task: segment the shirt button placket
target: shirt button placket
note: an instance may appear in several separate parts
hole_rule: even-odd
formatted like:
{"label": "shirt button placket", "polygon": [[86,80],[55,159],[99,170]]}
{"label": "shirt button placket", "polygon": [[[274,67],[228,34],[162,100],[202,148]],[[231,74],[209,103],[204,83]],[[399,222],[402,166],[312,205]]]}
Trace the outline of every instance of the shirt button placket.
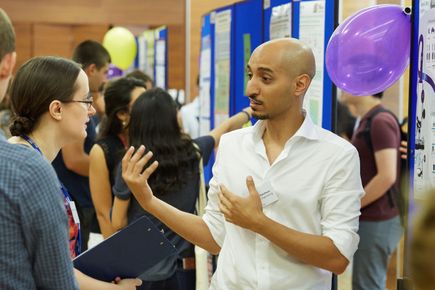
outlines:
{"label": "shirt button placket", "polygon": [[256,235],[256,254],[255,261],[256,259],[257,279],[257,289],[268,289],[269,279],[269,275],[267,261],[267,242],[264,238],[259,235]]}

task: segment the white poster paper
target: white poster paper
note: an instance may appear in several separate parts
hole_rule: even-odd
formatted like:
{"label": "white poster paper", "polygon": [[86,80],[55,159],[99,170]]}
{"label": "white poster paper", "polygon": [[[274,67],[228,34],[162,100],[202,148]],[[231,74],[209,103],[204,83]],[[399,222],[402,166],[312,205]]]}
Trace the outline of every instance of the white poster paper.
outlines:
{"label": "white poster paper", "polygon": [[306,94],[304,100],[304,108],[310,115],[314,123],[320,126],[322,125],[323,92],[324,66],[324,57],[325,47],[324,43],[325,19],[325,1],[310,1],[308,2],[300,2],[300,39],[312,49],[315,57],[316,69],[316,73]]}
{"label": "white poster paper", "polygon": [[202,49],[200,57],[200,74],[199,91],[200,113],[199,127],[200,132],[199,135],[202,136],[208,134],[211,128],[210,125],[210,86],[211,64],[211,57],[210,40],[210,36],[205,36],[202,40]]}
{"label": "white poster paper", "polygon": [[215,127],[219,125],[229,117],[230,82],[230,58],[231,24],[231,10],[228,9],[217,13],[215,17],[215,58],[214,62],[215,80],[214,84],[215,94]]}
{"label": "white poster paper", "polygon": [[162,88],[166,88],[166,41],[164,40],[157,40],[156,43],[156,57],[155,74],[156,72],[155,81],[155,85],[158,87]]}
{"label": "white poster paper", "polygon": [[291,23],[292,19],[291,14],[292,16],[291,2],[286,4],[280,5],[272,8],[269,30],[270,30],[270,40],[280,38],[291,37],[292,29]]}
{"label": "white poster paper", "polygon": [[435,9],[428,9],[420,19],[419,28],[420,31],[419,36],[418,59],[417,65],[418,69],[417,92],[416,124],[415,133],[414,178],[414,197],[418,199],[424,198],[426,191],[435,186],[435,82]]}

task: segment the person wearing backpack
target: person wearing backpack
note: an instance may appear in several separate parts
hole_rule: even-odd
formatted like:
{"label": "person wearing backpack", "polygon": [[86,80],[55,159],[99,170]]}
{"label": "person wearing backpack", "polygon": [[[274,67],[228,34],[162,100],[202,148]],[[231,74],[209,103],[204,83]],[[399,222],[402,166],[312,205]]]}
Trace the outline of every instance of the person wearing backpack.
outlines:
{"label": "person wearing backpack", "polygon": [[360,121],[354,132],[351,142],[357,149],[360,157],[360,167],[361,179],[366,193],[361,200],[361,211],[359,232],[360,238],[359,246],[354,256],[353,266],[352,283],[353,290],[384,290],[386,286],[386,275],[389,258],[397,246],[403,231],[401,224],[397,199],[400,180],[400,155],[399,150],[401,139],[401,133],[400,126],[394,114],[383,107],[381,103],[383,92],[368,96],[353,96],[346,93],[342,93],[341,102],[354,106],[359,117]]}

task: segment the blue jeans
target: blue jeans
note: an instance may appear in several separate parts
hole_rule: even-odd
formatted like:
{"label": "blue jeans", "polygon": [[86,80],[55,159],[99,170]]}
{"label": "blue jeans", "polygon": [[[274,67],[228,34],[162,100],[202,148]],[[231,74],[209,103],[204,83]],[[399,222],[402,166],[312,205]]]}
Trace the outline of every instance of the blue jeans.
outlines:
{"label": "blue jeans", "polygon": [[186,270],[178,269],[172,276],[167,279],[158,281],[143,281],[142,285],[136,289],[141,290],[195,290],[195,270]]}
{"label": "blue jeans", "polygon": [[358,249],[355,254],[353,262],[352,285],[352,290],[384,290],[386,287],[386,276],[389,259],[396,248],[403,232],[399,216],[383,221],[360,221],[359,229],[360,241]]}

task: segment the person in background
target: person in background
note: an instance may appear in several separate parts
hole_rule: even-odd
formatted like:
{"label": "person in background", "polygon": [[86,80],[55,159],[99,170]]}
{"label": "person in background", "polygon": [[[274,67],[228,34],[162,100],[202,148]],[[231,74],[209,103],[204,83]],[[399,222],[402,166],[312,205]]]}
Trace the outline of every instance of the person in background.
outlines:
{"label": "person in background", "polygon": [[[68,189],[73,199],[77,204],[78,211],[81,222],[82,238],[82,251],[86,250],[88,246],[89,235],[93,226],[97,223],[94,206],[92,202],[89,184],[89,153],[95,142],[96,134],[96,124],[94,119],[90,118],[87,127],[87,134],[85,138],[74,143],[66,144],[52,163],[61,181]],[[102,97],[98,94],[102,86],[106,81],[109,65],[111,61],[109,53],[100,43],[90,40],[86,40],[79,44],[74,50],[72,59],[81,65],[88,78],[90,92],[95,98]],[[96,103],[101,103],[100,100],[95,100]]]}
{"label": "person in background", "polygon": [[[192,139],[199,137],[200,133],[199,125],[200,111],[200,101],[198,95],[188,104],[182,106],[180,110],[180,114],[182,119],[183,129],[186,133],[190,135]],[[199,89],[199,75],[197,78],[197,86]]]}
{"label": "person in background", "polygon": [[[359,160],[357,151],[352,145],[336,135],[313,124],[308,114],[302,108],[303,100],[316,71],[313,51],[298,39],[284,38],[263,43],[254,50],[247,66],[248,81],[246,91],[254,117],[260,120],[253,126],[226,134],[221,137],[208,193],[208,203],[203,218],[173,207],[161,198],[159,189],[153,184],[160,166],[165,167],[165,160],[160,160],[156,150],[146,142],[134,143],[122,160],[122,176],[141,207],[185,239],[213,253],[219,253],[218,265],[212,279],[210,290],[244,289],[303,290],[331,290],[332,272],[338,274],[344,271],[357,248],[359,239],[357,234],[360,211],[360,200],[363,194],[359,170]],[[153,162],[153,152],[158,160]]]}
{"label": "person in background", "polygon": [[[11,89],[11,101],[14,114],[10,130],[13,136],[9,141],[17,147],[21,147],[30,152],[38,154],[48,163],[52,161],[64,145],[82,139],[86,136],[86,125],[90,117],[96,112],[92,105],[92,98],[89,93],[88,79],[85,73],[78,64],[66,59],[54,57],[36,57],[29,60],[18,70]],[[47,207],[52,203],[63,201],[64,209],[63,216],[60,220],[55,220],[44,226],[50,230],[58,224],[66,229],[65,218],[65,209],[68,217],[69,229],[68,234],[70,257],[75,258],[81,251],[81,235],[80,228],[81,224],[76,211],[75,205],[63,184],[55,181],[53,184],[57,186],[57,195],[50,201],[45,201]],[[141,282],[136,279],[117,280],[116,283],[108,283],[94,279],[75,269],[75,274],[81,290],[135,289]],[[48,273],[46,269],[42,269],[45,275],[52,277],[53,273]],[[47,253],[47,259],[54,253]],[[31,221],[29,227],[34,226]],[[67,235],[62,237],[66,241]],[[34,195],[33,191],[29,192]]]}
{"label": "person in background", "polygon": [[[372,113],[382,108],[381,100],[383,92],[367,96],[354,96],[344,92],[341,97],[342,101],[355,107],[356,113],[361,119],[353,135],[351,142],[358,149],[361,165],[361,178],[366,194],[361,201],[361,212],[359,232],[360,242],[358,249],[355,254],[353,264],[352,280],[353,290],[384,290],[386,286],[386,278],[389,259],[396,248],[403,232],[399,214],[398,205],[394,203],[392,187],[399,187],[400,165],[400,155],[399,151],[400,141],[400,128],[394,116],[387,112],[380,112],[372,117]],[[371,120],[369,132],[365,131],[368,121]]]}
{"label": "person in background", "polygon": [[144,83],[145,81],[146,89],[150,89],[154,87],[154,83],[152,78],[149,75],[138,69],[136,69],[126,75],[126,77],[132,77],[143,81]]}
{"label": "person in background", "polygon": [[427,193],[427,199],[424,204],[413,225],[412,232],[413,230],[410,250],[410,263],[411,277],[416,290],[433,290],[435,283],[435,191],[432,190]]}
{"label": "person in background", "polygon": [[[155,158],[159,160],[161,166],[150,181],[160,198],[178,209],[191,213],[195,213],[195,206],[200,190],[200,181],[199,162],[200,156],[204,164],[207,164],[212,151],[219,142],[221,135],[239,128],[250,119],[250,110],[248,109],[231,117],[207,135],[194,139],[183,133],[177,119],[177,110],[176,103],[167,92],[159,88],[154,88],[140,95],[133,105],[130,115],[129,132],[129,144],[136,146],[147,143],[147,147],[153,150]],[[193,246],[147,212],[143,210],[122,179],[121,171],[118,172],[113,190],[115,198],[112,214],[112,222],[115,230],[120,229],[143,215],[147,215],[175,246],[179,254],[171,257],[170,256],[139,277],[145,281],[140,289],[153,289],[182,290],[195,289],[195,275],[193,257]]]}
{"label": "person in background", "polygon": [[106,115],[102,121],[99,136],[90,153],[90,172],[89,176],[91,193],[102,235],[105,239],[115,232],[111,224],[110,214],[113,203],[113,197],[112,188],[114,183],[117,165],[119,164],[128,145],[128,127],[130,116],[131,107],[139,95],[145,91],[145,83],[138,79],[125,77],[109,82],[104,93],[104,101],[106,105]]}
{"label": "person in background", "polygon": [[347,106],[341,103],[342,102],[337,102],[337,134],[348,141],[349,141],[353,138],[352,137],[356,122],[356,118],[351,114]]}
{"label": "person in background", "polygon": [[[71,261],[69,257],[67,239],[68,231],[67,220],[64,207],[59,192],[59,186],[55,172],[52,168],[40,154],[25,147],[9,144],[1,133],[0,136],[0,258],[0,289],[11,290],[61,289],[68,290],[77,290],[78,286],[75,280]],[[16,62],[15,43],[15,34],[11,23],[5,11],[0,8],[0,102],[3,100]]]}

